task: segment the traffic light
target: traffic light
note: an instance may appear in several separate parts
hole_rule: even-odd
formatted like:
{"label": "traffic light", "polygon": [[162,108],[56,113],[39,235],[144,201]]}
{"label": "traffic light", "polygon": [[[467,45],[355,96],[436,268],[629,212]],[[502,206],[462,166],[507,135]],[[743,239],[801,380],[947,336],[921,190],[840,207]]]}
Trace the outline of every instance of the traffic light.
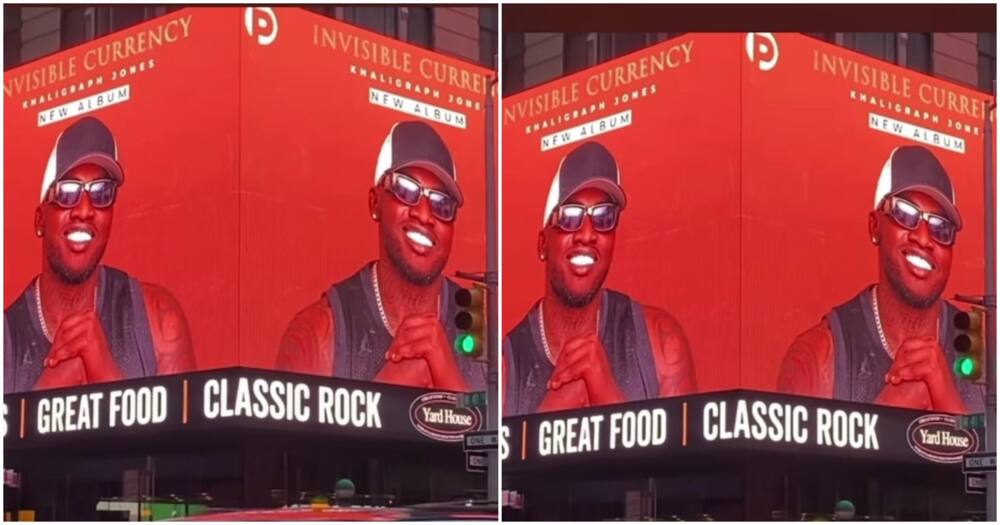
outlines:
{"label": "traffic light", "polygon": [[953,321],[955,327],[959,332],[952,343],[956,354],[954,369],[959,378],[971,381],[985,380],[984,368],[986,355],[985,348],[985,332],[984,313],[980,310],[972,310],[968,312],[960,312],[955,315]]}
{"label": "traffic light", "polygon": [[461,310],[455,317],[454,322],[458,332],[454,345],[457,353],[462,356],[476,358],[481,356],[484,352],[486,319],[485,318],[485,289],[477,284],[470,288],[461,288],[455,294],[455,301]]}

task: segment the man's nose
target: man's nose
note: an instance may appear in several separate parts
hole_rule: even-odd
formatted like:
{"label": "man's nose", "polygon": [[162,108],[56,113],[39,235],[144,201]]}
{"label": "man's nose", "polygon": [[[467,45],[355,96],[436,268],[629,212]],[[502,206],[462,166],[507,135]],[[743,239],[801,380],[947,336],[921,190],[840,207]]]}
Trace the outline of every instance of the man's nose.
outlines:
{"label": "man's nose", "polygon": [[410,216],[422,223],[427,224],[433,224],[434,220],[434,217],[430,207],[429,199],[425,196],[422,195],[417,203],[410,207]]}
{"label": "man's nose", "polygon": [[71,210],[71,217],[77,219],[81,219],[85,220],[93,217],[95,210],[90,200],[89,192],[83,191],[79,202]]}
{"label": "man's nose", "polygon": [[585,215],[580,228],[574,233],[574,241],[586,244],[591,244],[596,241],[597,235],[592,223],[591,217],[589,215]]}
{"label": "man's nose", "polygon": [[908,236],[909,240],[922,248],[929,250],[934,248],[935,243],[930,233],[929,225],[926,220],[921,219],[913,230],[909,231]]}

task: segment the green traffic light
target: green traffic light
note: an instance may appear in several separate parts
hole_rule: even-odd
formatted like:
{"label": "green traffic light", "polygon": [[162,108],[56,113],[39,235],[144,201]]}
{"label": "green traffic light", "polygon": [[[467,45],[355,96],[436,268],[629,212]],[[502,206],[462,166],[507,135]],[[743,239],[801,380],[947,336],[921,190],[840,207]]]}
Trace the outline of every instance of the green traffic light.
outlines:
{"label": "green traffic light", "polygon": [[458,351],[464,354],[472,354],[476,348],[476,342],[475,337],[471,334],[461,334],[456,341],[456,347]]}
{"label": "green traffic light", "polygon": [[976,364],[974,358],[967,356],[963,356],[958,359],[955,364],[956,373],[963,377],[969,377],[973,375],[976,370]]}

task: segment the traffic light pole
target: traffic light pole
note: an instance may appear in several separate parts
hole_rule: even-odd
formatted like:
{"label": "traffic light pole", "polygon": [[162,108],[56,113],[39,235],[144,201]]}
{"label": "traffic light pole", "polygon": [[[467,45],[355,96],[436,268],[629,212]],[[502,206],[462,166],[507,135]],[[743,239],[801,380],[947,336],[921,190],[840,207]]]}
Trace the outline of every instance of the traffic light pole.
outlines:
{"label": "traffic light pole", "polygon": [[[493,75],[488,86],[486,96],[486,142],[485,146],[486,174],[486,220],[487,230],[486,241],[487,267],[485,282],[487,291],[486,298],[486,335],[485,348],[488,365],[487,390],[487,430],[498,431],[499,407],[498,372],[500,355],[498,313],[498,243],[496,154],[494,146],[495,111],[494,94],[497,87],[497,77]],[[495,498],[499,505],[499,478],[498,449],[488,451],[488,498]]]}
{"label": "traffic light pole", "polygon": [[[993,180],[993,150],[994,132],[990,117],[996,106],[987,100],[984,122],[984,162],[983,167],[984,189],[984,213],[985,217],[984,234],[986,296],[984,297],[986,320],[986,353],[987,397],[985,410],[986,442],[986,451],[995,453],[997,449],[996,444],[997,421],[996,410],[997,377],[996,368],[997,333],[996,328],[996,279],[995,192]],[[997,521],[997,494],[996,471],[987,472],[987,521]],[[994,97],[996,92],[994,80]]]}

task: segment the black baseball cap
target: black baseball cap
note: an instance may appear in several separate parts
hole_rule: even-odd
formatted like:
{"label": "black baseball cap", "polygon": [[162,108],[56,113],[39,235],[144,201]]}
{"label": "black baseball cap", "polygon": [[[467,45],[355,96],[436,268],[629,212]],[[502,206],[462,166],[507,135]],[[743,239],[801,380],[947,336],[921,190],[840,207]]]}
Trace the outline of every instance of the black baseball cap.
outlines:
{"label": "black baseball cap", "polygon": [[903,146],[893,149],[883,167],[876,187],[874,209],[878,209],[885,198],[910,190],[919,191],[933,198],[942,208],[946,216],[953,221],[959,230],[963,225],[956,203],[955,192],[950,179],[943,166],[930,150],[922,146]]}
{"label": "black baseball cap", "polygon": [[375,185],[379,184],[383,176],[406,167],[420,167],[428,170],[435,174],[445,186],[447,191],[457,200],[460,207],[463,203],[463,197],[457,182],[457,175],[454,163],[449,150],[437,132],[428,124],[418,121],[405,121],[394,124],[383,142],[378,157],[375,172]]}
{"label": "black baseball cap", "polygon": [[88,116],[79,119],[59,134],[46,166],[41,189],[40,202],[44,201],[46,194],[53,183],[59,180],[76,167],[87,164],[92,164],[101,167],[119,184],[124,183],[124,173],[117,156],[117,144],[109,128],[97,118]]}
{"label": "black baseball cap", "polygon": [[598,142],[590,141],[579,146],[562,158],[551,185],[546,202],[543,220],[543,227],[547,225],[553,211],[575,193],[585,188],[596,188],[605,192],[624,210],[627,200],[620,183],[620,170],[616,161],[608,149]]}

